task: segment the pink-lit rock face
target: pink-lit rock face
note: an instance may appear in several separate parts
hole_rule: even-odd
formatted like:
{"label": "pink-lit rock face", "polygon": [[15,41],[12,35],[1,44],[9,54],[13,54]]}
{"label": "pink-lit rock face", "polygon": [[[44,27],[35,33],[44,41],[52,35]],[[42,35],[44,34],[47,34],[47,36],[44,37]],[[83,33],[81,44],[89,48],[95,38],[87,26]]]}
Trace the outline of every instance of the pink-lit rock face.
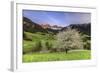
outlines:
{"label": "pink-lit rock face", "polygon": [[41,24],[41,27],[45,29],[50,28],[50,29],[59,30],[63,28],[63,27],[56,25],[51,26],[50,24]]}

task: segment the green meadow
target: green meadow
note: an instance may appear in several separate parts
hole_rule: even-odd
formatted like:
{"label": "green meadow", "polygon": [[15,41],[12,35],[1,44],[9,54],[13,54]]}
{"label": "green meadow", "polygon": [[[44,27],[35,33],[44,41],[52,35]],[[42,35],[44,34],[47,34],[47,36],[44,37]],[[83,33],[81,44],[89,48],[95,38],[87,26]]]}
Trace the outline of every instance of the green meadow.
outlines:
{"label": "green meadow", "polygon": [[[53,45],[57,43],[55,43],[55,37],[54,39],[55,35],[42,33],[34,33],[26,32],[24,33],[28,36],[26,37],[32,40],[31,41],[27,40],[23,40],[23,56],[22,61],[26,63],[31,62],[40,62],[53,61],[57,61],[72,60],[86,60],[91,58],[91,50],[71,50],[66,54],[67,53],[63,51],[61,52],[55,52],[53,51],[55,50],[51,51],[46,47],[44,43],[48,42],[49,44],[52,43]],[[35,44],[38,42],[41,41],[42,43],[40,47],[37,47],[40,45]],[[51,46],[50,44],[51,48],[49,49],[52,49],[52,44]],[[37,49],[40,48],[42,49]],[[42,52],[40,51],[43,50]],[[44,52],[45,51],[47,52]]]}
{"label": "green meadow", "polygon": [[57,61],[70,60],[84,60],[92,58],[91,57],[90,51],[88,50],[81,50],[83,51],[79,50],[81,51],[71,51],[66,54],[65,52],[61,52],[51,53],[36,53],[24,54],[23,57],[23,62],[27,63],[28,62],[38,62],[51,61]]}

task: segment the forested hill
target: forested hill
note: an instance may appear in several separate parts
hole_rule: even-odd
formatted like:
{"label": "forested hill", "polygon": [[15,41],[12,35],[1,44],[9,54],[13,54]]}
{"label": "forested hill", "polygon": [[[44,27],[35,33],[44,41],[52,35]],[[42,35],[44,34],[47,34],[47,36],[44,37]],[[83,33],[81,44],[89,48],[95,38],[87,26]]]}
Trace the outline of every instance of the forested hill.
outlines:
{"label": "forested hill", "polygon": [[68,26],[63,28],[62,31],[63,31],[69,28],[70,26],[71,29],[75,29],[82,33],[90,36],[91,34],[91,23],[88,23],[84,24],[72,24]]}

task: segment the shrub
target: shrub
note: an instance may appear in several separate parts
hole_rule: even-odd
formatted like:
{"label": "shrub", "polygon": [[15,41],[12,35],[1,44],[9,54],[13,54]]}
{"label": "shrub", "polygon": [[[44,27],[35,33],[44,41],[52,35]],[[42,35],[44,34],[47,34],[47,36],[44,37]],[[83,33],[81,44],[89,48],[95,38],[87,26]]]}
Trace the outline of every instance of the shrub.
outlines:
{"label": "shrub", "polygon": [[45,44],[48,50],[50,50],[52,48],[52,44],[51,43],[47,41],[46,43],[45,41]]}
{"label": "shrub", "polygon": [[86,34],[82,35],[82,37],[84,44],[84,49],[91,50],[91,40],[90,42],[91,38],[89,35],[84,35]]}
{"label": "shrub", "polygon": [[84,45],[84,49],[91,50],[91,44],[89,40],[85,42]]}
{"label": "shrub", "polygon": [[35,50],[32,51],[41,51],[42,46],[41,41],[37,41],[35,44]]}
{"label": "shrub", "polygon": [[23,39],[28,41],[32,41],[32,35],[26,34],[28,33],[23,32]]}

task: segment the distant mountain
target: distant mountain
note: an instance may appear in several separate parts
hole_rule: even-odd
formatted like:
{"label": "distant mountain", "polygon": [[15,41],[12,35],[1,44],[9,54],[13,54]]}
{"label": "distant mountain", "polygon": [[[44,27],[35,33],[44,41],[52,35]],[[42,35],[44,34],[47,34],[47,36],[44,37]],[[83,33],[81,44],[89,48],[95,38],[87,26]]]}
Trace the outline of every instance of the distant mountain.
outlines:
{"label": "distant mountain", "polygon": [[[51,26],[48,24],[43,24],[41,25],[36,23],[32,21],[26,17],[23,17],[23,29],[24,31],[33,33],[37,32],[50,33],[54,33],[54,34],[58,32],[60,30],[56,28],[61,28],[57,26],[55,27],[56,26]],[[53,27],[55,28],[57,29],[53,29]]]}
{"label": "distant mountain", "polygon": [[66,27],[62,28],[62,32],[63,31],[69,28],[78,30],[80,32],[84,34],[91,35],[91,23],[88,23],[84,24],[72,24]]}
{"label": "distant mountain", "polygon": [[46,32],[40,25],[36,23],[25,17],[23,17],[23,30],[27,32],[33,32],[31,33],[36,32]]}
{"label": "distant mountain", "polygon": [[52,27],[48,24],[41,24],[40,26],[45,29],[50,28]]}
{"label": "distant mountain", "polygon": [[63,27],[56,25],[45,24],[41,24],[41,27],[45,29],[49,29],[56,30],[61,30]]}

